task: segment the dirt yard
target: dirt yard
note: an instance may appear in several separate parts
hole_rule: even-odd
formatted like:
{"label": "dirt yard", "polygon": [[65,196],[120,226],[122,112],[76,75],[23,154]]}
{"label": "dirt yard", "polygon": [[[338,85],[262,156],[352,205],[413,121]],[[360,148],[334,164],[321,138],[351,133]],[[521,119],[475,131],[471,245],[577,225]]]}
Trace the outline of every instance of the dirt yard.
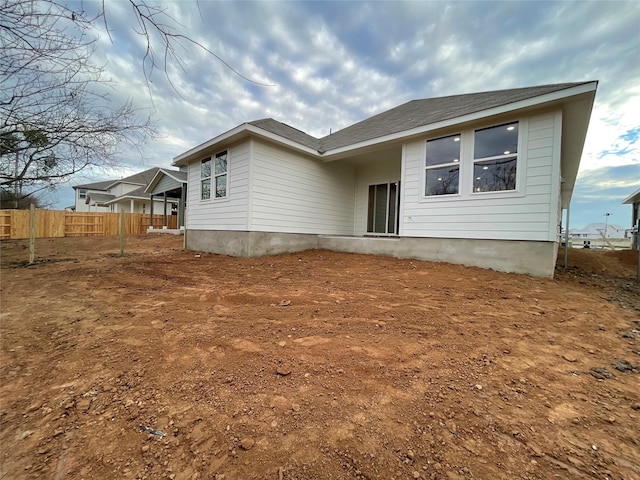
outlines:
{"label": "dirt yard", "polygon": [[452,265],[319,251],[246,260],[182,250],[181,237],[145,236],[128,238],[125,257],[118,257],[118,237],[37,240],[35,266],[24,265],[29,252],[25,241],[1,242],[0,475],[2,479],[512,479],[640,479],[640,286],[634,282],[638,253],[572,250],[569,270],[558,269],[554,281]]}

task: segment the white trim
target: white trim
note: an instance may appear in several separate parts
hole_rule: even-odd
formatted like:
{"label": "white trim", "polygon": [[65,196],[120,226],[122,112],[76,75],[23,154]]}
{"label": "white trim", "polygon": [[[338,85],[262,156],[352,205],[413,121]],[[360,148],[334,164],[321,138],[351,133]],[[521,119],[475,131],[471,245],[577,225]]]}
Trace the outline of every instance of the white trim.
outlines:
{"label": "white trim", "polygon": [[254,146],[255,140],[250,138],[248,148],[249,152],[248,153],[248,182],[247,205],[247,213],[246,226],[247,230],[252,230],[253,226],[253,205],[254,197],[253,193],[254,189],[254,166],[255,162],[254,151]]}
{"label": "white trim", "polygon": [[155,175],[147,185],[145,189],[145,193],[150,193],[155,187],[159,181],[159,177],[162,175],[167,176],[171,178],[177,182],[185,185],[188,183],[188,179],[182,180],[174,176],[172,173],[179,173],[179,171],[165,169],[159,168]]}
{"label": "white trim", "polygon": [[640,200],[640,188],[634,192],[632,193],[622,201],[622,204],[631,204],[635,203]]}
{"label": "white trim", "polygon": [[[561,222],[562,213],[561,202],[561,156],[562,134],[562,125],[563,119],[562,110],[557,110],[554,116],[554,132],[552,156],[553,167],[551,177],[551,184],[552,190],[550,198],[550,218],[549,225],[550,241],[558,241],[558,223]],[[560,217],[558,219],[558,212]]]}
{"label": "white trim", "polygon": [[[398,227],[398,236],[403,236],[404,230],[404,216],[405,194],[404,190],[406,183],[406,150],[407,144],[403,143],[402,147],[401,160],[400,187],[400,203],[399,210],[397,214],[399,218]],[[355,221],[354,223],[354,229],[355,227]]]}

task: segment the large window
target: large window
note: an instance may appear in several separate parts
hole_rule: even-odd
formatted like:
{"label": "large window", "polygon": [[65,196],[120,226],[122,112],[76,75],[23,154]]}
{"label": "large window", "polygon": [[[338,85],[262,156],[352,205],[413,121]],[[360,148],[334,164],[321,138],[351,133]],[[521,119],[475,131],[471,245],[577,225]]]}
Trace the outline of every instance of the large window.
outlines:
{"label": "large window", "polygon": [[86,199],[87,194],[87,190],[85,189],[79,189],[79,199]]}
{"label": "large window", "polygon": [[426,156],[425,196],[437,195],[458,194],[459,189],[460,148],[461,140],[461,134],[455,134],[450,136],[427,141]]}
{"label": "large window", "polygon": [[207,200],[211,198],[212,183],[214,187],[214,198],[223,198],[227,196],[227,150],[215,155],[214,160],[210,157],[201,161],[201,200]]}
{"label": "large window", "polygon": [[487,128],[475,131],[474,140],[473,181],[473,192],[485,192],[509,190],[516,190],[517,155],[518,139],[518,122],[508,124]]}

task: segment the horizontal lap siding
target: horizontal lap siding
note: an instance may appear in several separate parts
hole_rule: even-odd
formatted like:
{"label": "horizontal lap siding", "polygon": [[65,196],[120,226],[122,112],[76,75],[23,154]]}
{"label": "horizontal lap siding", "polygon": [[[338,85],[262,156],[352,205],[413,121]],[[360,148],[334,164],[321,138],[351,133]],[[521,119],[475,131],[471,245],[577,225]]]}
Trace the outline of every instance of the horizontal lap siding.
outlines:
{"label": "horizontal lap siding", "polygon": [[[468,191],[461,191],[459,196],[424,200],[422,194],[422,181],[424,173],[424,143],[427,139],[407,144],[405,152],[405,162],[401,235],[421,237],[492,239],[509,240],[555,240],[556,231],[552,228],[556,220],[557,199],[553,199],[559,189],[559,158],[554,162],[555,143],[560,141],[555,123],[559,117],[552,113],[548,113],[521,120],[521,148],[518,165],[521,182],[518,194],[472,194]],[[465,175],[472,176],[471,160],[465,157],[461,166],[461,178]]]}
{"label": "horizontal lap siding", "polygon": [[[246,141],[227,149],[228,155],[228,177],[227,192],[229,196],[225,199],[204,201],[200,199],[200,162],[193,162],[189,165],[188,174],[187,225],[187,229],[202,230],[230,230],[247,231],[249,171],[249,142]],[[214,193],[213,185],[210,193]]]}
{"label": "horizontal lap siding", "polygon": [[354,201],[354,167],[339,162],[324,164],[263,142],[253,141],[253,149],[251,207],[251,230],[288,233],[333,234],[344,235],[353,233]]}

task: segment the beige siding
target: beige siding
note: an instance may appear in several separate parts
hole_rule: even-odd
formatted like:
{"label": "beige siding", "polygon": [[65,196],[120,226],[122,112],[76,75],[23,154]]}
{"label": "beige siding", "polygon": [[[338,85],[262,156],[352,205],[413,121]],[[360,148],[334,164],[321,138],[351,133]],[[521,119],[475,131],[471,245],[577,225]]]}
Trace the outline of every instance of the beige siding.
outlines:
{"label": "beige siding", "polygon": [[188,207],[187,222],[187,228],[197,230],[237,230],[244,231],[248,230],[249,168],[249,147],[250,143],[248,140],[228,148],[228,169],[227,198],[219,199],[201,200],[200,183],[200,161],[194,162],[189,165],[188,174],[188,194],[187,203]]}
{"label": "beige siding", "polygon": [[355,167],[342,163],[323,163],[294,153],[265,142],[254,140],[252,144],[250,230],[286,233],[297,233],[351,235],[354,231],[354,191]]}
{"label": "beige siding", "polygon": [[[520,119],[518,178],[517,192],[471,193],[472,163],[468,155],[463,155],[460,169],[461,191],[455,196],[423,197],[425,138],[405,145],[405,166],[402,179],[403,183],[402,212],[400,232],[404,236],[452,238],[466,238],[512,240],[556,240],[556,225],[558,220],[559,168],[560,160],[559,151],[561,116],[558,111]],[[471,151],[471,144],[463,145],[463,150]]]}

